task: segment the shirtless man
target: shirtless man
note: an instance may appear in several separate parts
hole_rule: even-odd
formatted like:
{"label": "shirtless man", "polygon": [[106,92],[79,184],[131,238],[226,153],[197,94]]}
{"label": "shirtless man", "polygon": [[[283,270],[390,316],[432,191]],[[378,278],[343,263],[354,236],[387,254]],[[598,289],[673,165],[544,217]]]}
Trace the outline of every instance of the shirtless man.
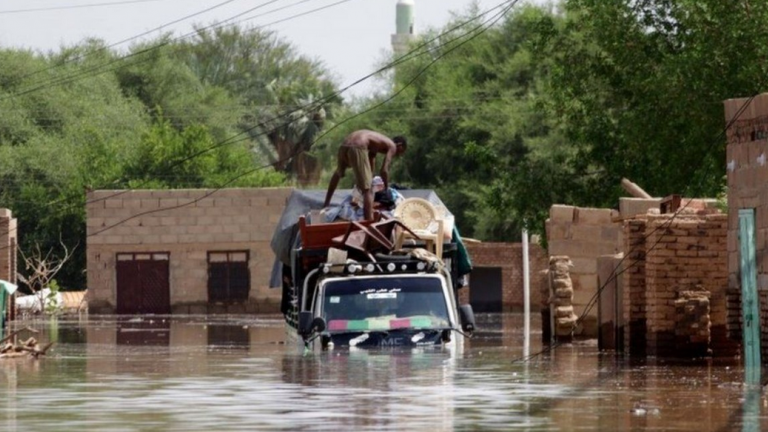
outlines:
{"label": "shirtless man", "polygon": [[350,134],[341,145],[338,152],[338,165],[330,181],[324,204],[325,209],[329,206],[331,199],[341,177],[343,177],[347,168],[351,167],[355,176],[355,183],[363,195],[364,216],[366,220],[373,220],[373,194],[371,187],[376,156],[379,152],[386,155],[381,166],[380,175],[384,183],[385,191],[389,186],[388,179],[390,162],[394,156],[398,156],[405,152],[407,145],[405,138],[400,136],[391,139],[379,133],[368,130],[359,130]]}

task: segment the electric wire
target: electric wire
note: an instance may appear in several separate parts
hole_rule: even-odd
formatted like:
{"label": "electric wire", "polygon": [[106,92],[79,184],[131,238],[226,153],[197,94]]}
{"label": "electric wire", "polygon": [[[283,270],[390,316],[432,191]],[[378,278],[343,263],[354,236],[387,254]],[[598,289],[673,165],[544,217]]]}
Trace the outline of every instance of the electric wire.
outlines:
{"label": "electric wire", "polygon": [[[459,43],[437,56],[418,72],[401,88],[386,99],[366,110],[349,117],[338,123],[316,139],[315,142],[323,137],[342,124],[351,120],[367,112],[371,111],[397,97],[408,88],[420,77],[438,61],[444,57],[467,43],[486,31],[505,15],[520,0],[512,0],[508,7],[504,9],[495,16],[487,21],[491,23],[486,28],[473,35],[468,39]],[[131,216],[113,224],[107,226],[97,231],[87,234],[86,237],[91,237],[103,233],[128,221],[149,214],[180,208],[193,204],[212,195],[228,185],[245,176],[273,165],[269,164],[246,171],[225,182],[196,200],[173,206],[158,209],[154,209]],[[303,148],[299,148],[287,159],[292,159],[304,151]]]}
{"label": "electric wire", "polygon": [[[119,41],[98,49],[94,52],[102,52],[123,44],[137,39],[176,24],[201,15],[219,8],[238,0],[228,0],[199,11],[174,20],[152,29]],[[81,60],[94,53],[85,53],[80,55],[69,58],[48,67],[37,70],[21,76],[19,79],[23,80],[41,73],[58,68],[62,67],[67,64]]]}
{"label": "electric wire", "polygon": [[[644,247],[647,240],[655,233],[663,228],[665,231],[672,223],[694,200],[691,198],[682,206],[677,210],[664,222],[649,232],[644,234],[638,243],[627,252],[623,256],[614,268],[611,274],[605,282],[601,285],[590,299],[581,314],[574,323],[570,333],[572,334],[588,315],[597,303],[600,295],[608,286],[612,282],[620,275],[639,264],[642,261],[636,259],[628,266],[620,269],[624,261],[633,256],[633,252],[637,251],[641,245]],[[717,136],[714,142],[719,142],[726,135],[728,131],[748,107],[757,95],[755,94],[747,99],[721,132]],[[512,360],[512,363],[525,362],[552,351],[566,343],[562,341],[556,341],[538,352]],[[646,250],[646,253],[652,251],[666,234],[663,232],[652,246]],[[556,329],[550,329],[552,333]]]}
{"label": "electric wire", "polygon": [[[351,88],[384,71],[392,68],[411,59],[432,52],[428,50],[421,51],[425,47],[444,36],[450,34],[502,7],[502,13],[459,36],[439,45],[435,49],[442,48],[480,29],[480,33],[473,35],[471,38],[450,50],[454,50],[483,33],[490,27],[482,29],[489,21],[493,20],[492,26],[509,10],[520,0],[507,0],[469,19],[454,26],[419,44],[410,51],[388,64],[348,85],[344,88],[314,102],[303,106],[261,123],[202,151],[180,160],[170,166],[169,169],[201,155],[216,148],[231,142],[231,138],[247,133],[256,128],[262,126],[279,118],[288,116],[303,109],[307,109],[320,102],[334,98]],[[86,201],[84,205],[104,200],[129,192],[131,190],[123,190],[109,196]],[[73,199],[80,199],[80,195],[71,197],[66,197],[48,203],[42,207],[49,207]],[[286,162],[296,155],[292,155],[285,159],[273,162],[270,166]],[[335,126],[334,129],[349,120],[363,114],[363,112],[343,121]],[[365,111],[367,112],[386,103],[385,101]],[[329,130],[314,141],[316,142],[331,131]],[[114,184],[121,179],[117,179],[110,184]],[[260,167],[252,172],[265,168]],[[406,85],[398,94],[405,90]],[[78,204],[72,203],[70,207]],[[391,96],[388,100],[394,99]],[[444,53],[440,58],[448,53]],[[435,60],[429,66],[433,65]]]}
{"label": "electric wire", "polygon": [[[97,65],[87,67],[85,70],[79,71],[68,76],[54,78],[39,84],[37,86],[15,92],[0,98],[0,101],[15,98],[49,88],[72,83],[82,79],[95,76],[117,70],[125,67],[129,65],[119,65],[113,68],[108,68],[110,66],[141,55],[150,53],[176,42],[189,38],[207,30],[233,25],[233,23],[227,24],[229,22],[281,0],[269,0],[230,17],[222,21],[192,31],[177,37],[173,37],[148,47],[118,57]],[[332,5],[316,9],[315,11],[321,10],[350,0],[343,0]],[[286,20],[306,15],[306,12],[302,14],[284,19]],[[147,55],[145,61],[152,58]],[[258,15],[250,19],[258,17]]]}
{"label": "electric wire", "polygon": [[36,8],[12,10],[0,10],[0,15],[9,14],[16,14],[34,12],[79,9],[98,7],[102,7],[124,5],[130,4],[159,2],[168,0],[123,0],[123,1],[99,3],[95,3],[78,5],[57,6]]}

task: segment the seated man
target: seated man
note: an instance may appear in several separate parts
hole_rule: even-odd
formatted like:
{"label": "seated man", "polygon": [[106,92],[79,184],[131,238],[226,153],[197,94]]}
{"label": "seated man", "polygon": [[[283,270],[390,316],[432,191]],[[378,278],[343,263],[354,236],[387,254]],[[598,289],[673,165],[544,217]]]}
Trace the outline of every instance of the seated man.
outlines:
{"label": "seated man", "polygon": [[[363,193],[355,186],[351,195],[344,199],[338,211],[328,210],[324,211],[326,216],[325,221],[330,222],[338,218],[353,221],[358,221],[364,219],[364,202]],[[389,195],[384,194],[384,183],[382,178],[377,176],[372,179],[371,190],[374,194],[375,200],[372,209],[381,211],[389,217],[392,217],[391,211],[397,203],[404,199],[394,188],[389,190]]]}

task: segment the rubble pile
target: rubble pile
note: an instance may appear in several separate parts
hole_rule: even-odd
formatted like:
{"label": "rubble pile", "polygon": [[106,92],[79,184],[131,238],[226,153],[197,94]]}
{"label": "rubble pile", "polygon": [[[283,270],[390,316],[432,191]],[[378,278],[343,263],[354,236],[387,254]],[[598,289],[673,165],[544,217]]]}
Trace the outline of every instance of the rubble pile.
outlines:
{"label": "rubble pile", "polygon": [[555,336],[559,339],[567,338],[571,337],[577,323],[578,317],[575,315],[573,305],[573,287],[569,272],[573,264],[568,256],[552,256],[550,259],[550,274],[552,290],[552,294],[550,298],[550,304],[555,313]]}
{"label": "rubble pile", "polygon": [[710,314],[710,292],[703,290],[698,291],[683,291],[679,293],[679,298],[674,302],[675,308],[675,343],[678,353],[684,353],[693,356],[702,356],[708,354],[711,337],[710,332],[711,325]]}

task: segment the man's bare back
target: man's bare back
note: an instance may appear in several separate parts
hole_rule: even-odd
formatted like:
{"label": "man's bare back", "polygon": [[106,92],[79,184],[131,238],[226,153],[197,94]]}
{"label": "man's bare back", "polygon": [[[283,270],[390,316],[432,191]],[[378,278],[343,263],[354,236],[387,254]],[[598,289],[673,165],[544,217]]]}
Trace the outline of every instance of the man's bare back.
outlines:
{"label": "man's bare back", "polygon": [[375,161],[377,154],[381,153],[385,155],[380,171],[380,175],[384,183],[385,191],[389,186],[388,180],[390,163],[395,156],[401,154],[405,151],[407,144],[404,137],[396,137],[392,139],[380,133],[368,130],[357,130],[346,137],[339,150],[337,170],[331,178],[323,207],[328,207],[339,180],[344,174],[347,167],[352,167],[356,177],[356,184],[364,196],[364,213],[367,220],[372,219],[372,211],[373,197],[370,184],[372,177],[372,173],[375,169]]}

